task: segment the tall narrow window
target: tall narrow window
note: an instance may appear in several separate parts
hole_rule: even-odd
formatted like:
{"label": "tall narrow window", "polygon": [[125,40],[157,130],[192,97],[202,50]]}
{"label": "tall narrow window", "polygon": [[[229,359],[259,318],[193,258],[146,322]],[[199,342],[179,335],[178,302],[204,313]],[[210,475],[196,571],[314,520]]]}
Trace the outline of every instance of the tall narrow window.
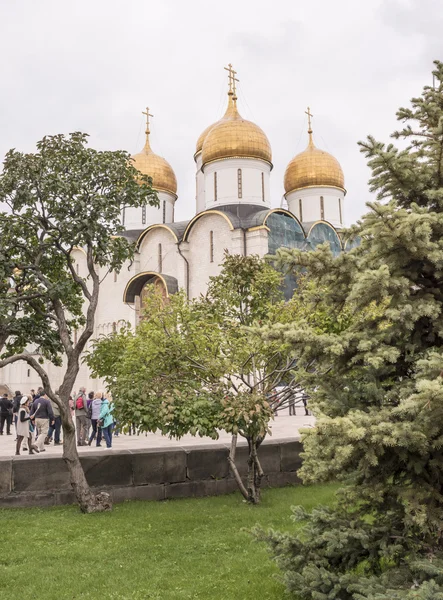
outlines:
{"label": "tall narrow window", "polygon": [[342,224],[342,210],[341,199],[340,197],[338,202],[339,204],[339,216],[340,224]]}
{"label": "tall narrow window", "polygon": [[122,224],[124,227],[125,223],[125,207],[123,207],[122,212]]}
{"label": "tall narrow window", "polygon": [[30,369],[28,369],[27,372],[27,377],[30,377]]}
{"label": "tall narrow window", "polygon": [[78,340],[78,332],[76,328],[74,331],[74,345],[76,345]]}
{"label": "tall narrow window", "polygon": [[166,202],[167,201],[163,200],[163,215],[162,217],[163,221],[161,222],[165,223],[166,221]]}
{"label": "tall narrow window", "polygon": [[117,273],[118,272],[114,271],[114,282],[117,282]]}
{"label": "tall narrow window", "polygon": [[242,171],[239,167],[237,174],[238,192],[238,198],[242,198]]}
{"label": "tall narrow window", "polygon": [[161,273],[162,271],[162,246],[160,242],[158,245],[158,272]]}
{"label": "tall narrow window", "polygon": [[112,327],[112,332],[115,334],[117,331],[117,326],[116,322],[113,322]]}
{"label": "tall narrow window", "polygon": [[321,220],[324,220],[325,216],[324,211],[324,199],[322,195],[320,198],[320,206]]}
{"label": "tall narrow window", "polygon": [[303,221],[303,205],[301,197],[299,200],[299,215],[300,221]]}
{"label": "tall narrow window", "polygon": [[146,224],[146,206],[143,206],[142,209],[142,224]]}
{"label": "tall narrow window", "polygon": [[262,200],[264,203],[265,199],[265,189],[264,178],[264,174],[262,171],[261,175],[261,179],[262,193]]}
{"label": "tall narrow window", "polygon": [[76,271],[77,276],[79,273],[79,265],[80,264],[76,263],[75,269]]}
{"label": "tall narrow window", "polygon": [[217,201],[217,172],[214,172],[214,200]]}
{"label": "tall narrow window", "polygon": [[213,231],[210,231],[210,261],[211,263],[214,262],[214,240]]}

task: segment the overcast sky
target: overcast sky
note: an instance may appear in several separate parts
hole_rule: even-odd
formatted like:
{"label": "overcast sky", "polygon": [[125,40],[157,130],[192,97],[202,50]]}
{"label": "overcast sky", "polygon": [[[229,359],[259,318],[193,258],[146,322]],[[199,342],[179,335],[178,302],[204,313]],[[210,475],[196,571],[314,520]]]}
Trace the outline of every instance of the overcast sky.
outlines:
{"label": "overcast sky", "polygon": [[289,160],[307,146],[306,106],[312,107],[315,145],[332,153],[343,166],[347,191],[345,210],[346,224],[354,223],[365,211],[365,204],[370,198],[367,185],[369,172],[356,144],[369,133],[386,142],[396,126],[395,111],[420,92],[423,85],[431,83],[432,60],[443,59],[443,12],[441,0],[271,0],[37,0],[0,0],[0,83],[0,157],[11,147],[32,152],[35,142],[45,135],[80,130],[91,134],[90,145],[100,149],[125,149],[135,154],[143,147],[144,107],[148,104],[153,114],[152,148],[170,162],[178,179],[177,220],[189,218],[195,213],[195,143],[202,129],[222,116],[226,102],[227,78],[223,67],[232,61],[239,78],[239,108],[242,116],[259,124],[271,142],[274,166],[271,182],[273,206],[280,206],[284,171]]}

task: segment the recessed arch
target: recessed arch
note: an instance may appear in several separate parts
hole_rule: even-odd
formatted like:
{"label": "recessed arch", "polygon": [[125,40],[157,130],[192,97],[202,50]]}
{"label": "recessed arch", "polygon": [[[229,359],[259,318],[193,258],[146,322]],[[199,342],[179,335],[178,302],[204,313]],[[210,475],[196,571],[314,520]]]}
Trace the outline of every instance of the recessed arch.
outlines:
{"label": "recessed arch", "polygon": [[188,224],[185,230],[183,237],[183,241],[187,241],[188,236],[194,224],[202,217],[206,215],[215,214],[221,216],[225,219],[228,224],[231,231],[234,230],[234,226],[232,222],[229,218],[227,214],[221,211],[212,209],[208,209],[197,214]]}
{"label": "recessed arch", "polygon": [[133,304],[135,301],[135,297],[139,295],[146,283],[150,282],[155,283],[155,281],[160,281],[164,287],[166,297],[177,292],[178,290],[178,284],[177,279],[171,276],[162,274],[152,271],[146,271],[136,275],[129,280],[124,290],[123,299],[124,303],[129,304]]}
{"label": "recessed arch", "polygon": [[151,231],[157,228],[159,228],[167,230],[173,237],[175,241],[175,243],[178,243],[178,238],[176,234],[172,229],[172,228],[165,224],[154,224],[149,226],[145,229],[143,231],[139,236],[137,240],[136,245],[137,249],[138,249],[145,236]]}
{"label": "recessed arch", "polygon": [[333,253],[336,254],[343,250],[343,244],[336,230],[332,224],[324,220],[319,220],[312,224],[307,235],[307,239],[314,250],[318,244],[328,241],[329,242]]}
{"label": "recessed arch", "polygon": [[283,208],[276,208],[269,210],[263,222],[263,225],[266,225],[267,220],[270,216],[270,215],[275,213],[284,214],[296,221],[305,235],[306,237],[306,233],[300,220],[291,212],[290,211]]}

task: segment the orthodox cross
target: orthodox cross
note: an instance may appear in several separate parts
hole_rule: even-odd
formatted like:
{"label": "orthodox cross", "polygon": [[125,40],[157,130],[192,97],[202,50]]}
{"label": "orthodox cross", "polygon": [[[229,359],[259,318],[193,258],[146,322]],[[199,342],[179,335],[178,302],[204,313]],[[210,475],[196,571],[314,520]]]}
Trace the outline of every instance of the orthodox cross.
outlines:
{"label": "orthodox cross", "polygon": [[143,110],[142,114],[146,116],[146,133],[150,133],[150,129],[149,124],[150,124],[149,119],[151,117],[153,117],[153,115],[149,113],[149,107],[147,107],[145,113]]}
{"label": "orthodox cross", "polygon": [[310,107],[308,107],[306,112],[304,113],[308,115],[308,133],[312,133],[311,121],[311,117],[315,116],[310,112]]}
{"label": "orthodox cross", "polygon": [[233,68],[231,63],[229,63],[228,66],[223,68],[228,71],[229,87],[229,93],[232,93],[235,97],[236,95],[236,82],[240,82],[239,81],[235,76],[237,73]]}

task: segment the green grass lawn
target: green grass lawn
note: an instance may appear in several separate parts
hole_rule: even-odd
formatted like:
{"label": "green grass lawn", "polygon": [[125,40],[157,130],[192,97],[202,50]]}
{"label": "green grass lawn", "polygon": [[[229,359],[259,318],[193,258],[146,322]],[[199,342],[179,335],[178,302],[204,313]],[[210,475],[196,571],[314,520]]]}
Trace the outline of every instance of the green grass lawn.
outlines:
{"label": "green grass lawn", "polygon": [[130,502],[114,506],[113,513],[84,515],[75,507],[61,507],[46,509],[20,509],[0,510],[0,599],[50,600],[87,599],[126,600],[212,599],[216,600],[279,599],[286,597],[284,588],[276,576],[278,571],[270,559],[264,544],[254,542],[247,531],[256,524],[288,531],[295,529],[290,517],[290,505],[301,504],[309,509],[318,504],[330,504],[334,499],[335,486],[296,487],[264,490],[262,505],[254,507],[246,505],[238,494],[211,498],[176,500],[161,502]]}

